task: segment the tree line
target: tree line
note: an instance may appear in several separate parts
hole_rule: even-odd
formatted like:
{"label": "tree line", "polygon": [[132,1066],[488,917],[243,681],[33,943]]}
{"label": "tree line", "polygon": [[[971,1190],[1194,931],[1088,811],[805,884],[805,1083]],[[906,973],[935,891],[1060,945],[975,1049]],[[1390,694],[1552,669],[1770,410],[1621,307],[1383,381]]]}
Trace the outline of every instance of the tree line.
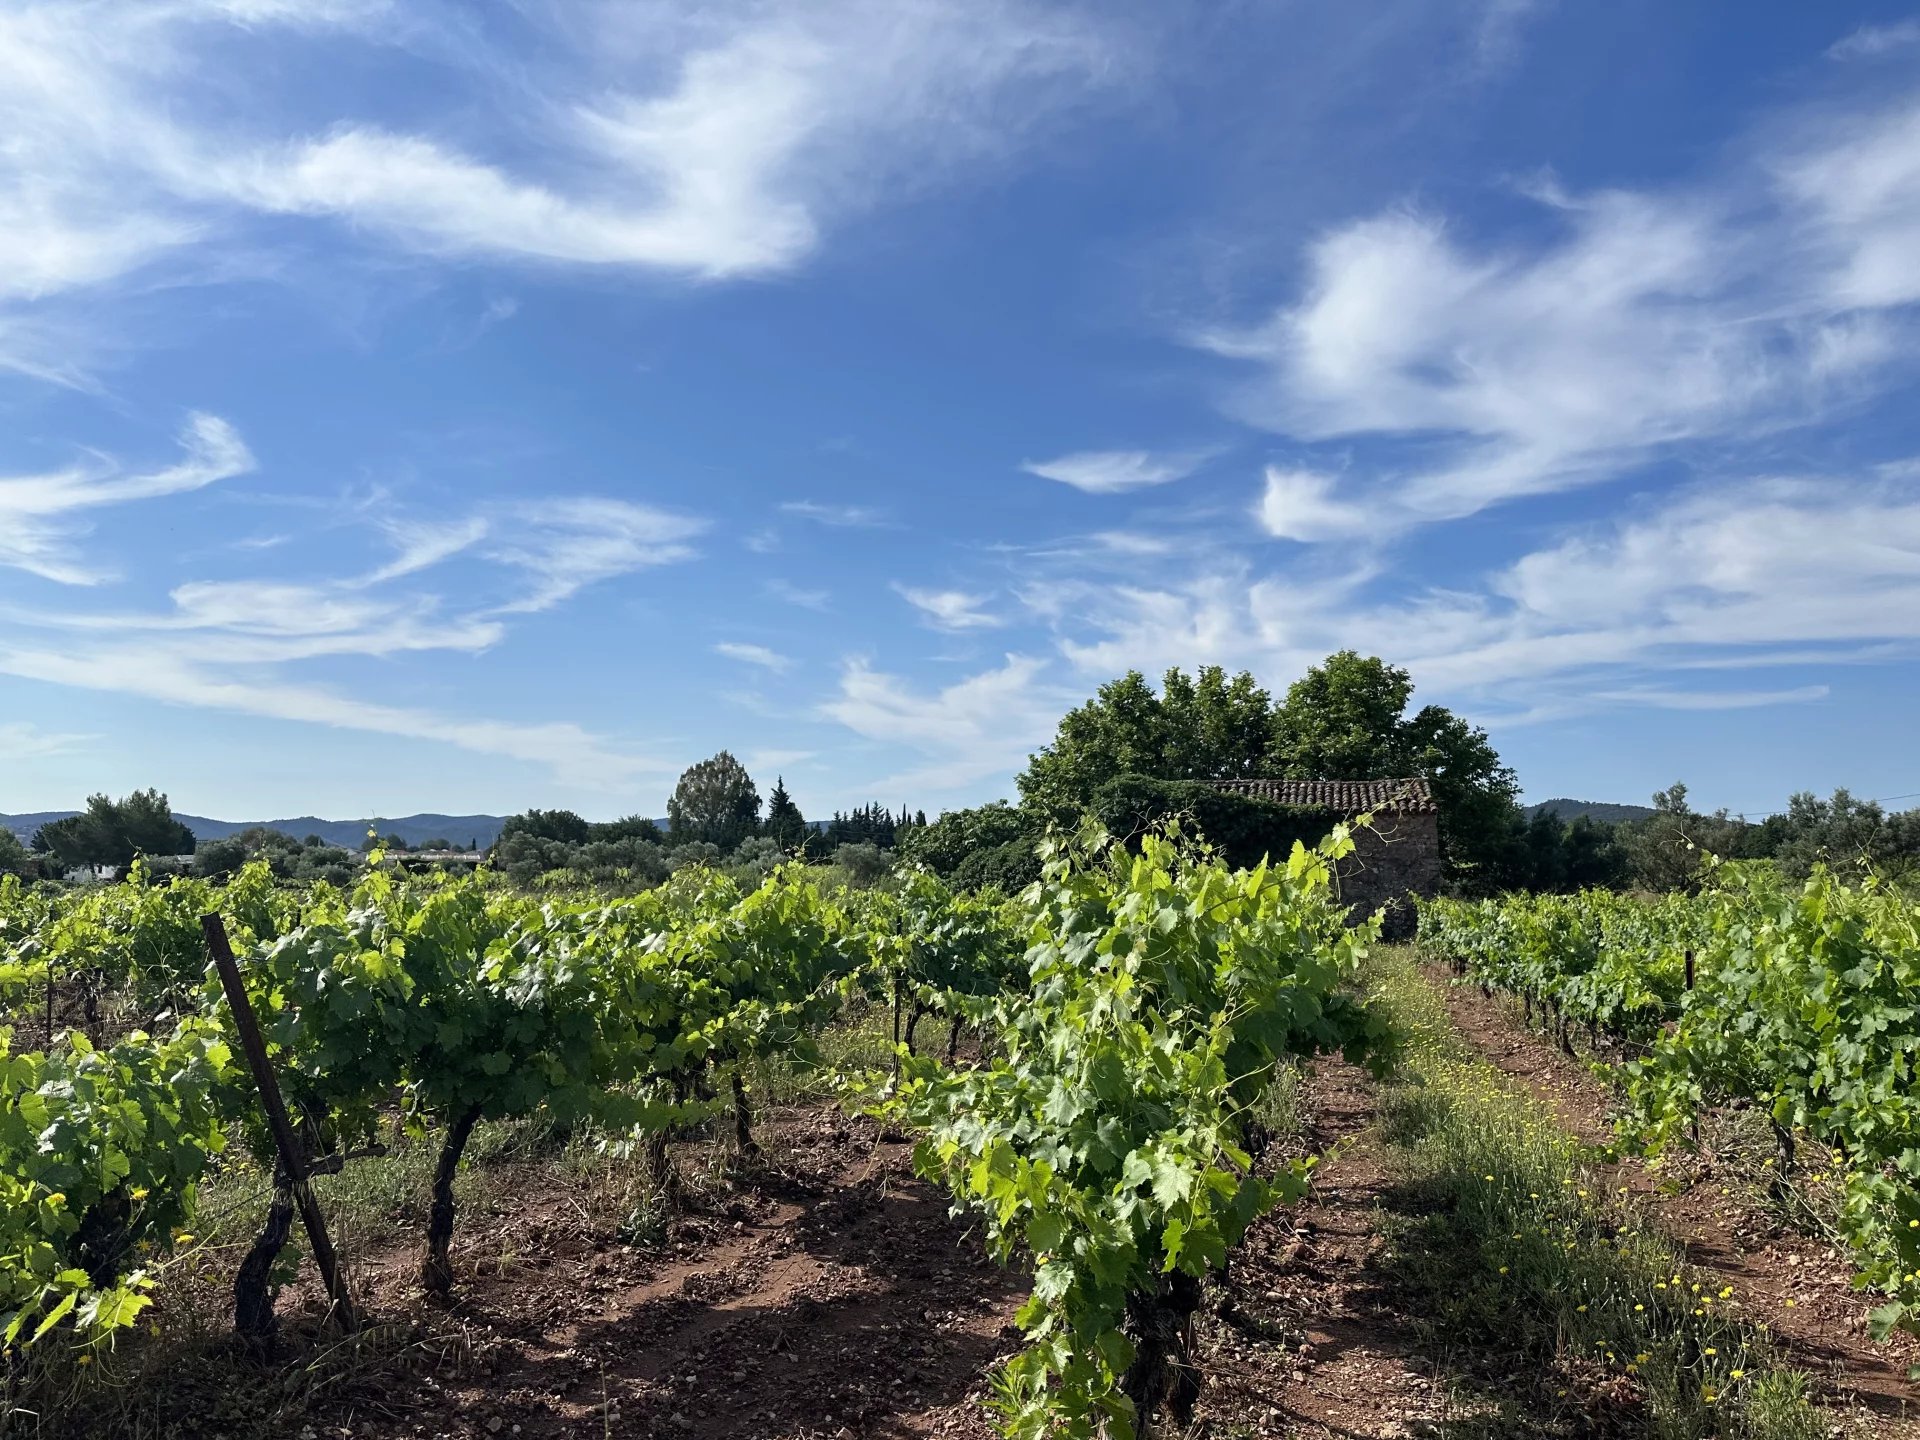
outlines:
{"label": "tree line", "polygon": [[[1168,669],[1158,687],[1131,670],[1067,713],[1016,779],[1017,798],[946,812],[930,822],[925,811],[866,803],[812,825],[779,777],[765,801],[745,765],[726,749],[683,771],[668,802],[666,825],[638,815],[596,823],[568,810],[531,810],[507,819],[488,859],[520,884],[563,869],[594,884],[645,887],[693,863],[735,870],[748,879],[795,855],[837,864],[854,883],[872,883],[898,859],[920,863],[963,886],[1015,889],[1039,876],[1036,842],[1050,828],[1091,812],[1121,834],[1178,811],[1236,863],[1249,863],[1325,826],[1325,818],[1214,790],[1211,782],[1260,778],[1336,780],[1424,778],[1435,796],[1446,886],[1454,893],[1569,892],[1587,888],[1674,890],[1697,886],[1704,856],[1772,859],[1797,876],[1820,860],[1851,871],[1920,878],[1920,809],[1894,814],[1839,789],[1828,799],[1796,793],[1785,811],[1757,823],[1691,810],[1683,783],[1656,794],[1652,817],[1615,823],[1524,812],[1517,777],[1482,730],[1441,705],[1414,706],[1410,672],[1348,649],[1311,668],[1276,698],[1248,672]],[[95,794],[80,814],[42,826],[29,854],[9,832],[0,831],[0,872],[60,874],[79,865],[124,866],[135,856],[194,853],[193,833],[173,817],[164,794],[148,789],[118,800]],[[198,846],[196,870],[222,875],[259,856],[288,881],[347,881],[360,859],[339,847],[259,829]],[[406,848],[390,837],[367,842],[393,852]]]}

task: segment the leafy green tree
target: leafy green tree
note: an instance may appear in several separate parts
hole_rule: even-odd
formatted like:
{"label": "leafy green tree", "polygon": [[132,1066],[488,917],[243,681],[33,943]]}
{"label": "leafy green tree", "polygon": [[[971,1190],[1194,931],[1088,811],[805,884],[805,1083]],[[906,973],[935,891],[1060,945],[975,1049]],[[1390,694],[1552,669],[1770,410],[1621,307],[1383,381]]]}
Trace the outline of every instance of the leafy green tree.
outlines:
{"label": "leafy green tree", "polygon": [[1427,778],[1437,803],[1443,855],[1453,885],[1464,890],[1492,891],[1515,883],[1525,864],[1516,847],[1518,780],[1512,769],[1501,762],[1486,733],[1444,707],[1429,705],[1408,717],[1414,687],[1407,671],[1350,650],[1336,653],[1293,684],[1272,717],[1272,763],[1275,773],[1292,778],[1351,780],[1415,777]]}
{"label": "leafy green tree", "polygon": [[1158,694],[1139,670],[1103,685],[1095,697],[1063,717],[1053,742],[1034,754],[1018,782],[1023,804],[1044,820],[1069,821],[1089,807],[1102,783],[1128,773],[1172,780],[1214,780],[1246,778],[1265,773],[1270,746],[1271,698],[1246,671],[1229,678],[1220,666],[1206,666],[1190,679],[1176,667],[1167,671]]}
{"label": "leafy green tree", "polygon": [[790,852],[800,850],[810,833],[802,812],[785,788],[783,777],[777,777],[776,786],[768,798],[766,819],[762,828],[764,836],[776,842],[781,849]]}
{"label": "leafy green tree", "polygon": [[1824,800],[1807,791],[1792,795],[1785,813],[1768,817],[1763,826],[1766,849],[1789,875],[1803,879],[1818,862],[1845,874],[1876,873],[1897,878],[1907,876],[1920,866],[1920,811],[1889,814],[1875,801],[1858,799],[1843,787]]}
{"label": "leafy green tree", "polygon": [[711,843],[726,852],[757,831],[762,800],[745,766],[726,750],[683,771],[668,805],[669,839],[677,846],[692,842]]}
{"label": "leafy green tree", "polygon": [[503,822],[498,841],[504,841],[516,835],[527,835],[537,839],[554,841],[571,845],[585,844],[594,837],[589,822],[574,812],[566,810],[545,811],[532,809],[522,814],[509,817]]}
{"label": "leafy green tree", "polygon": [[1025,843],[1030,853],[1038,832],[1032,815],[1002,800],[981,806],[945,812],[930,823],[923,822],[910,829],[899,842],[899,855],[903,860],[926,866],[942,877],[952,877],[970,855],[1007,845]]}
{"label": "leafy green tree", "polygon": [[1336,653],[1292,684],[1272,715],[1272,739],[1277,771],[1289,777],[1348,780],[1402,777],[1411,773],[1413,740],[1404,717],[1414,689],[1408,671],[1349,650]]}
{"label": "leafy green tree", "polygon": [[1758,859],[1770,854],[1768,831],[1761,825],[1750,825],[1722,809],[1711,814],[1696,813],[1689,804],[1686,785],[1678,782],[1653,796],[1655,815],[1616,827],[1627,858],[1629,882],[1637,888],[1659,892],[1696,890],[1701,882],[1709,855],[1725,859]]}
{"label": "leafy green tree", "polygon": [[0,826],[0,874],[29,875],[35,867],[32,856],[13,831]]}
{"label": "leafy green tree", "polygon": [[843,871],[849,884],[858,888],[870,887],[886,874],[890,868],[887,855],[871,841],[839,844],[832,852],[833,863]]}
{"label": "leafy green tree", "polygon": [[201,842],[195,853],[194,870],[196,874],[209,878],[223,878],[239,871],[249,860],[248,847],[243,840],[237,836]]}
{"label": "leafy green tree", "polygon": [[[659,845],[665,838],[659,827],[653,820],[635,814],[614,821],[592,823],[587,827],[590,843],[614,843],[636,841]],[[557,814],[570,814],[570,812],[551,812]]]}
{"label": "leafy green tree", "polygon": [[871,802],[846,813],[836,812],[826,827],[823,838],[825,845],[832,848],[842,844],[870,844],[882,850],[890,850],[896,845],[901,829],[912,829],[912,818],[904,806],[897,817],[878,802]]}
{"label": "leafy green tree", "polygon": [[166,795],[154,789],[135,792],[117,801],[101,793],[89,797],[86,809],[74,816],[42,826],[34,839],[33,848],[68,866],[95,865],[126,866],[138,855],[180,855],[194,852],[195,838],[191,830],[173,817]]}

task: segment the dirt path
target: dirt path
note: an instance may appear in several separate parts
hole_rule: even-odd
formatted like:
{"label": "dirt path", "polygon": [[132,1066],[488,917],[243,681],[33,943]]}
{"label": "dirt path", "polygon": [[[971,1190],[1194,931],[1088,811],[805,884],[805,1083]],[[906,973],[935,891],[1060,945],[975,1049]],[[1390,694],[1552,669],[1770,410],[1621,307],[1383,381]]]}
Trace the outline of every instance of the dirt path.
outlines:
{"label": "dirt path", "polygon": [[1274,1212],[1257,1223],[1232,1261],[1221,1312],[1203,1331],[1202,1351],[1209,1375],[1201,1415],[1226,1432],[1240,1425],[1261,1436],[1339,1437],[1408,1435],[1423,1421],[1438,1421],[1446,1412],[1446,1394],[1400,1300],[1373,1265],[1382,1245],[1374,1223],[1392,1185],[1374,1124],[1374,1087],[1363,1071],[1329,1060],[1313,1068],[1306,1088],[1311,1125],[1299,1148],[1313,1154],[1345,1147],[1317,1171],[1314,1192],[1302,1205]]}
{"label": "dirt path", "polygon": [[[1908,1367],[1920,1362],[1920,1343],[1901,1335],[1877,1346],[1868,1336],[1867,1315],[1873,1303],[1851,1288],[1848,1264],[1828,1243],[1786,1231],[1709,1169],[1685,1188],[1673,1193],[1671,1177],[1656,1175],[1636,1161],[1604,1167],[1613,1186],[1626,1186],[1637,1204],[1685,1252],[1690,1262],[1723,1277],[1749,1316],[1770,1326],[1793,1364],[1814,1376],[1833,1399],[1857,1403],[1886,1418],[1920,1415],[1920,1387],[1907,1379]],[[1462,1038],[1502,1071],[1520,1081],[1548,1105],[1564,1127],[1587,1143],[1604,1146],[1614,1139],[1612,1097],[1582,1061],[1568,1057],[1546,1038],[1524,1028],[1517,1004],[1453,983],[1443,970],[1428,969],[1427,977],[1445,996],[1449,1015]]]}

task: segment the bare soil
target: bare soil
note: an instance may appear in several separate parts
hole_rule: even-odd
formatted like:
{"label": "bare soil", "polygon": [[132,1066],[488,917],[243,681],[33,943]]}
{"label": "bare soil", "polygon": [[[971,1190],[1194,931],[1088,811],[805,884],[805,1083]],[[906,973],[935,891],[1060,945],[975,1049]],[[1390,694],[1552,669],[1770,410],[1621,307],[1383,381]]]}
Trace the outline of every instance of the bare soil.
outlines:
{"label": "bare soil", "polygon": [[[1018,1342],[1011,1319],[1024,1297],[1023,1278],[992,1263],[938,1193],[911,1175],[909,1146],[822,1106],[768,1112],[758,1134],[777,1162],[702,1186],[659,1244],[623,1244],[556,1181],[554,1167],[526,1164],[497,1179],[498,1202],[461,1213],[455,1237],[455,1299],[443,1310],[423,1306],[415,1280],[419,1243],[411,1236],[354,1258],[355,1289],[375,1327],[361,1342],[332,1351],[320,1328],[323,1296],[309,1272],[280,1295],[283,1336],[276,1356],[246,1358],[220,1340],[179,1359],[157,1392],[148,1366],[142,1397],[111,1412],[92,1402],[32,1433],[319,1440],[323,1437],[673,1437],[992,1436],[982,1397],[990,1368]],[[706,1160],[706,1147],[685,1146],[683,1167]]]}

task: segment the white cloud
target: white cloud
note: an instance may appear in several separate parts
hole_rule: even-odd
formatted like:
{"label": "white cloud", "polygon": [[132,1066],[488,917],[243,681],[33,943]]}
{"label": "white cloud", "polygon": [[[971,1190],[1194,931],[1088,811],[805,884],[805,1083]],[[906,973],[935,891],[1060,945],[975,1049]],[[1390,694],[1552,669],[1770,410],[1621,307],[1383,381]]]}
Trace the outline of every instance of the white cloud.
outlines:
{"label": "white cloud", "polygon": [[1552,699],[1558,714],[1599,703],[1681,707],[1746,706],[1815,699],[1808,688],[1672,687],[1653,678],[1670,671],[1733,673],[1758,667],[1887,662],[1920,647],[1920,475],[1891,467],[1873,476],[1736,480],[1693,487],[1611,522],[1576,529],[1514,561],[1443,589],[1408,582],[1399,569],[1368,560],[1340,570],[1275,573],[1232,564],[1120,585],[1068,579],[1021,592],[1031,611],[1056,629],[1061,656],[1089,680],[1137,668],[1215,663],[1284,678],[1347,646],[1409,666],[1424,685],[1487,705],[1533,709]]}
{"label": "white cloud", "polygon": [[[1035,126],[1121,75],[1122,40],[1112,22],[1023,0],[834,0],[786,7],[746,3],[520,7],[516,26],[491,29],[447,8],[338,0],[98,0],[85,4],[24,2],[0,18],[0,304],[27,303],[124,279],[165,262],[171,279],[217,271],[223,258],[285,241],[258,216],[338,220],[361,240],[433,255],[636,269],[711,280],[790,269],[812,255],[831,226],[919,187],[936,185],[1027,144]],[[309,47],[353,42],[403,78],[409,63],[434,67],[409,89],[414,129],[369,121],[356,66]],[[0,363],[61,377],[60,346],[0,315]],[[296,102],[274,77],[305,76]]]}
{"label": "white cloud", "polygon": [[1783,704],[1808,703],[1826,699],[1831,690],[1825,685],[1809,685],[1784,690],[1756,691],[1681,691],[1657,687],[1634,687],[1622,690],[1598,692],[1596,698],[1639,706],[1680,710],[1715,710],[1771,707]]}
{"label": "white cloud", "polygon": [[104,578],[102,573],[79,560],[71,545],[80,528],[69,517],[80,512],[192,491],[253,470],[255,461],[237,431],[220,417],[198,413],[191,415],[178,440],[184,453],[177,463],[156,470],[126,473],[119,463],[101,456],[59,471],[27,476],[0,477],[0,566],[12,566],[64,584],[93,584]]}
{"label": "white cloud", "polygon": [[808,501],[783,502],[778,508],[782,513],[833,528],[885,528],[893,524],[885,512],[873,507],[848,504],[831,504]]}
{"label": "white cloud", "polygon": [[[629,501],[558,496],[488,509],[477,516],[422,519],[363,516],[395,543],[396,558],[372,570],[335,579],[294,579],[281,564],[271,577],[187,581],[172,588],[169,607],[153,611],[12,609],[0,613],[0,674],[165,702],[439,742],[480,753],[546,765],[566,783],[605,789],[636,775],[666,773],[671,767],[624,749],[570,723],[505,721],[360,699],[301,677],[303,665],[435,652],[477,654],[507,637],[507,616],[551,608],[585,586],[631,571],[688,558],[705,521]],[[164,469],[130,475],[103,461],[91,469],[0,482],[0,515],[14,522],[0,534],[38,570],[66,579],[93,578],[73,561],[54,566],[48,534],[31,526],[76,509],[181,493],[252,465],[242,442],[224,422],[198,415],[187,432],[185,458]],[[465,553],[507,568],[521,597],[490,608],[471,598],[457,609],[417,585],[427,571]]]}
{"label": "white cloud", "polygon": [[398,549],[396,558],[353,582],[360,586],[375,586],[431,568],[477,545],[488,534],[489,526],[485,517],[471,516],[444,520],[388,520],[383,527]]}
{"label": "white cloud", "polygon": [[1165,484],[1190,476],[1217,453],[1213,450],[1179,453],[1121,450],[1076,452],[1046,462],[1024,461],[1021,468],[1032,475],[1061,482],[1091,494],[1112,494]]}
{"label": "white cloud", "polygon": [[1160,536],[1148,535],[1130,531],[1109,531],[1095,533],[1091,538],[1100,547],[1117,555],[1136,556],[1157,556],[1169,554],[1176,548],[1172,541]]}
{"label": "white cloud", "polygon": [[822,714],[870,739],[904,747],[923,756],[923,762],[872,781],[874,788],[950,790],[1019,769],[1032,749],[1048,740],[1066,704],[1065,692],[1040,681],[1046,663],[1038,657],[1007,655],[1004,664],[933,692],[918,691],[900,678],[879,672],[864,660],[849,661],[842,674],[840,694],[822,707]]}
{"label": "white cloud", "polygon": [[1920,44],[1920,19],[1910,19],[1885,25],[1867,25],[1859,27],[1832,45],[1827,53],[1830,58],[1841,60],[1876,58],[1884,54]]}
{"label": "white cloud", "polygon": [[1778,184],[1802,219],[1815,246],[1812,256],[1825,304],[1845,310],[1872,311],[1920,302],[1920,151],[1920,98],[1910,98],[1867,121],[1851,114],[1831,117],[1776,162]]}
{"label": "white cloud", "polygon": [[981,609],[986,597],[955,590],[935,590],[908,586],[895,583],[894,590],[921,612],[927,623],[938,629],[956,632],[997,627],[1005,623],[1002,619]]}
{"label": "white cloud", "polygon": [[1311,471],[1270,466],[1266,469],[1264,491],[1253,513],[1268,533],[1278,538],[1302,541],[1317,541],[1365,534],[1372,520],[1365,508],[1332,498],[1337,478]]}
{"label": "white cloud", "polygon": [[599,790],[616,787],[640,775],[672,774],[671,765],[610,748],[604,741],[571,723],[523,724],[424,711],[357,700],[320,687],[213,671],[180,653],[152,647],[110,647],[89,653],[57,652],[0,644],[0,673],[62,685],[265,718],[315,724],[447,744],[478,753],[548,766],[563,783]]}
{"label": "white cloud", "polygon": [[826,589],[804,587],[782,578],[774,578],[765,582],[766,592],[775,599],[798,608],[824,613],[831,609],[831,595]]}
{"label": "white cloud", "polygon": [[0,753],[16,761],[45,757],[72,751],[94,738],[88,735],[55,733],[44,731],[27,722],[0,723]]}
{"label": "white cloud", "polygon": [[708,521],[633,502],[605,498],[581,497],[528,502],[512,508],[509,525],[500,527],[512,537],[498,539],[489,557],[527,572],[535,584],[529,594],[500,608],[498,613],[530,613],[549,609],[591,584],[631,571],[688,560],[696,553],[689,542],[707,530]]}
{"label": "white cloud", "polygon": [[741,642],[721,642],[714,646],[715,652],[727,658],[782,674],[791,669],[795,663],[792,658],[763,645]]}
{"label": "white cloud", "polygon": [[1436,214],[1399,208],[1325,232],[1309,249],[1303,293],[1259,325],[1215,328],[1198,337],[1202,346],[1255,365],[1260,374],[1226,399],[1236,416],[1309,443],[1371,437],[1394,441],[1391,457],[1355,470],[1348,487],[1382,534],[1470,514],[1507,499],[1595,483],[1688,447],[1750,445],[1819,417],[1894,379],[1912,351],[1904,307],[1920,297],[1920,104],[1910,101],[1793,120],[1768,139],[1765,160],[1667,191],[1552,192],[1547,225],[1507,244],[1477,237]]}

